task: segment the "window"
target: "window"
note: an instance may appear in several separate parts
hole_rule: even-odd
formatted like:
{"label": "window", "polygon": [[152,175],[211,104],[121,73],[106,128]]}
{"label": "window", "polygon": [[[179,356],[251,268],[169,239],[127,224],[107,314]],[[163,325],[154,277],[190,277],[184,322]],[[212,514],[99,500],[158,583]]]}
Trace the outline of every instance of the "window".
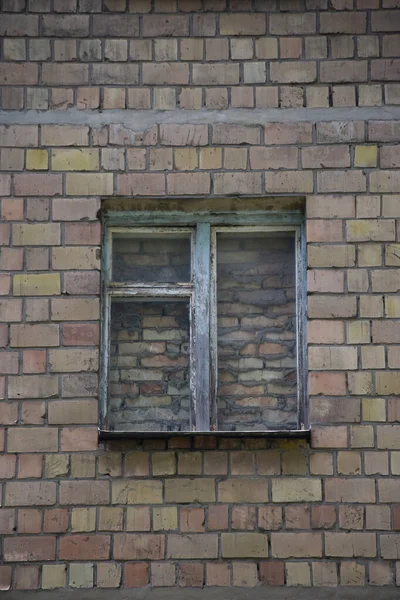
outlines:
{"label": "window", "polygon": [[297,213],[273,213],[260,210],[227,212],[200,211],[191,213],[183,211],[141,211],[107,212],[104,219],[102,357],[102,404],[101,432],[145,435],[216,431],[233,434],[305,430],[307,426],[305,399],[304,294],[303,228],[302,217]]}

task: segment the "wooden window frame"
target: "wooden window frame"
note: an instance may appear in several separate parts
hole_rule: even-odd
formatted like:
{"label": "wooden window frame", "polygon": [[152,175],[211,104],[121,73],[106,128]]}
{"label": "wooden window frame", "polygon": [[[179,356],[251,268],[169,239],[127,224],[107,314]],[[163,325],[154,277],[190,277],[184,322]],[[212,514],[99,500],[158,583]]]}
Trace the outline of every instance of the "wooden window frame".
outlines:
{"label": "wooden window frame", "polygon": [[[310,434],[307,401],[306,318],[306,247],[303,215],[296,212],[281,212],[255,211],[235,213],[184,213],[137,211],[108,211],[103,218],[102,259],[102,303],[100,389],[100,419],[99,434],[102,439],[122,438],[169,437],[180,435],[207,434],[231,436],[306,437]],[[243,232],[272,232],[293,231],[295,235],[297,381],[298,421],[297,428],[260,431],[217,431],[217,343],[216,294],[216,237],[218,232],[231,232],[236,230]],[[159,297],[186,298],[190,301],[190,366],[191,414],[195,417],[191,431],[173,432],[111,431],[106,427],[109,400],[110,310],[112,298],[139,297],[146,299]],[[111,275],[113,234],[156,233],[169,234],[191,232],[191,265],[192,279],[190,283],[143,284],[112,282]],[[196,345],[192,343],[196,336]]]}

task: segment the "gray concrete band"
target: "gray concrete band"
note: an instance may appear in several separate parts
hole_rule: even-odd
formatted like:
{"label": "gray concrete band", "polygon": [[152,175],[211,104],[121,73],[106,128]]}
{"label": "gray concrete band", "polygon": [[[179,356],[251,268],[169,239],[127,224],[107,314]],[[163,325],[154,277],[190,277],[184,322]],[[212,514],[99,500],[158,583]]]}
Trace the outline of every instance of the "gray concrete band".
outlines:
{"label": "gray concrete band", "polygon": [[400,594],[400,589],[392,587],[357,587],[317,588],[313,587],[303,588],[295,587],[291,588],[262,586],[257,588],[237,588],[231,587],[221,588],[211,587],[203,589],[195,588],[179,588],[175,587],[165,588],[115,589],[97,589],[86,590],[82,589],[70,590],[34,591],[10,591],[4,596],[5,600],[94,600],[204,600],[205,596],[209,600],[361,600],[399,600]]}
{"label": "gray concrete band", "polygon": [[215,124],[219,123],[249,125],[258,125],[267,123],[298,122],[352,121],[389,120],[400,120],[400,106],[386,106],[376,107],[333,108],[261,109],[228,109],[219,111],[213,110],[187,110],[177,109],[170,111],[121,109],[117,110],[98,111],[69,109],[64,111],[54,110],[0,111],[0,124],[11,125],[61,124],[99,126],[110,124],[117,124],[124,125],[133,130],[142,131],[158,124]]}

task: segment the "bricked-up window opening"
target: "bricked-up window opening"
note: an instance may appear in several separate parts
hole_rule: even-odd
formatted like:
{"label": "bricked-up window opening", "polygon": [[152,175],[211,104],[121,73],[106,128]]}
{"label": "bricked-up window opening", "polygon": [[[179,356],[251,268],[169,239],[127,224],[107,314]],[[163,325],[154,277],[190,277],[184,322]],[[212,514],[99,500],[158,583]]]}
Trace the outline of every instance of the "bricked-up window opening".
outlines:
{"label": "bricked-up window opening", "polygon": [[197,221],[194,215],[179,227],[161,226],[105,227],[104,245],[103,300],[102,414],[100,430],[104,432],[146,435],[195,432],[250,433],[303,430],[307,428],[304,374],[304,334],[303,241],[301,224],[245,225],[218,224],[203,216]]}

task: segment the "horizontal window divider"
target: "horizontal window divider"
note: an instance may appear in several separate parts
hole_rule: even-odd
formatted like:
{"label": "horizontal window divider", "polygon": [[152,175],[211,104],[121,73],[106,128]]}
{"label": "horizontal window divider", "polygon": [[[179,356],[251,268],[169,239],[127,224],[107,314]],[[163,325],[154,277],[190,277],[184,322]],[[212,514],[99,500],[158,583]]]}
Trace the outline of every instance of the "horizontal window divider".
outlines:
{"label": "horizontal window divider", "polygon": [[117,297],[121,298],[126,297],[138,297],[142,298],[159,297],[187,297],[187,298],[191,297],[194,287],[188,287],[183,288],[173,287],[130,287],[125,287],[109,289],[108,294],[111,298]]}
{"label": "horizontal window divider", "polygon": [[110,211],[103,215],[104,222],[110,227],[119,226],[139,226],[148,227],[150,221],[153,226],[167,226],[171,227],[178,224],[190,226],[195,226],[199,223],[208,223],[211,225],[280,225],[286,225],[290,224],[297,225],[301,224],[304,220],[304,214],[295,212],[286,213],[276,212],[267,213],[264,211],[252,211],[207,213],[207,212],[194,214],[180,211],[167,211],[161,214],[151,211],[130,212],[126,211]]}

